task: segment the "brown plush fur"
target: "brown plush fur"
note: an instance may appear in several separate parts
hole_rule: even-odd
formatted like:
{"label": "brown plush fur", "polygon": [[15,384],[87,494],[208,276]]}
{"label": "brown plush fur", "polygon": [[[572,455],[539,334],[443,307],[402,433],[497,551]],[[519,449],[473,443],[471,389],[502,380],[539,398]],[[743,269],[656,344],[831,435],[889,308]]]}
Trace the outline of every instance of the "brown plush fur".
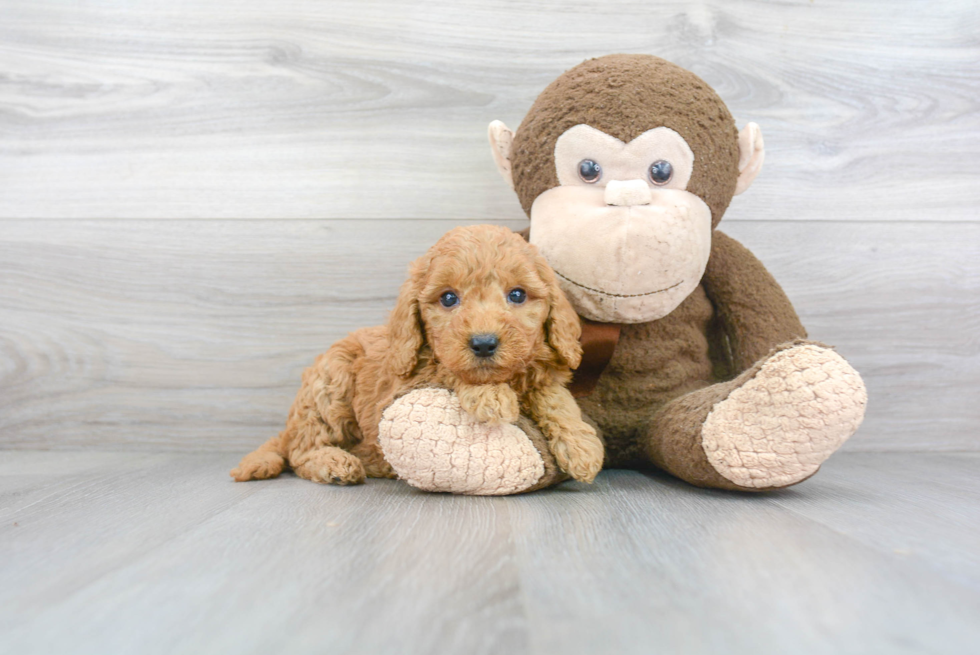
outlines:
{"label": "brown plush fur", "polygon": [[725,104],[705,82],[692,73],[660,58],[643,55],[611,55],[587,61],[565,72],[540,94],[515,134],[511,154],[515,189],[524,210],[530,216],[531,204],[541,193],[558,185],[554,161],[555,143],[565,131],[578,124],[587,124],[627,143],[652,127],[666,126],[679,133],[696,153],[694,168],[687,190],[702,198],[711,210],[713,227],[718,224],[734,193],[738,172],[739,153],[735,123]]}
{"label": "brown plush fur", "polygon": [[[607,462],[611,465],[629,465],[645,460],[650,448],[646,435],[653,417],[672,400],[715,383],[726,381],[753,367],[779,345],[807,335],[787,296],[760,262],[737,241],[717,230],[713,233],[711,257],[701,285],[670,314],[656,321],[624,325],[612,358],[591,395],[578,401],[584,413],[599,424],[607,449]],[[657,429],[655,435],[669,438],[680,435],[679,429],[672,432]]]}
{"label": "brown plush fur", "polygon": [[[641,466],[650,462],[695,485],[741,489],[711,469],[701,448],[701,426],[710,409],[751,376],[780,345],[807,336],[788,297],[761,263],[737,241],[714,229],[710,257],[700,285],[669,315],[651,322],[623,325],[617,346],[591,395],[578,399],[585,419],[596,426],[606,445],[606,466]],[[711,209],[713,227],[719,223],[733,195],[738,177],[739,145],[735,124],[723,101],[698,76],[659,58],[642,55],[612,55],[585,62],[563,74],[543,91],[516,132],[510,154],[514,187],[527,214],[538,195],[558,185],[554,159],[555,143],[560,135],[577,124],[588,124],[627,143],[649,129],[666,126],[681,134],[695,153],[694,168],[687,190],[701,198]]]}
{"label": "brown plush fur", "polygon": [[[287,462],[300,477],[323,483],[356,484],[368,477],[394,477],[377,442],[380,413],[395,398],[417,387],[437,386],[454,390],[465,410],[484,422],[516,422],[522,411],[536,423],[559,467],[577,479],[591,481],[602,467],[604,450],[592,427],[582,421],[580,411],[565,386],[581,356],[579,319],[559,288],[553,272],[534,247],[504,227],[476,226],[452,229],[413,265],[386,326],[361,329],[335,344],[304,372],[302,385],[289,414],[285,430],[245,458],[230,474],[239,481],[278,476]],[[501,342],[492,358],[477,358],[468,346],[472,335],[495,333]],[[448,290],[460,296],[459,306],[446,309],[438,300]],[[527,292],[527,300],[519,305],[507,300],[508,292],[518,286]],[[551,482],[561,477],[550,471],[546,476]]]}

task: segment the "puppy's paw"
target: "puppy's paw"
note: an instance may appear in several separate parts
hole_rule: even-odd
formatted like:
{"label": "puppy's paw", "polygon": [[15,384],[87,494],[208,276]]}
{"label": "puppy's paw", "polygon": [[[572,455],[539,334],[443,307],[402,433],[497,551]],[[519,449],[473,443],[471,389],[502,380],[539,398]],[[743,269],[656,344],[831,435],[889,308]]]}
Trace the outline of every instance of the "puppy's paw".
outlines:
{"label": "puppy's paw", "polygon": [[552,445],[552,451],[560,468],[579,481],[591,483],[602,468],[604,459],[604,448],[594,429],[587,424],[583,423],[576,429],[570,430],[560,436]]}
{"label": "puppy's paw", "polygon": [[480,422],[492,424],[511,424],[517,421],[520,411],[519,400],[515,391],[509,386],[505,384],[489,384],[485,385],[460,385],[456,390],[462,409]]}
{"label": "puppy's paw", "polygon": [[336,447],[325,446],[309,452],[299,462],[293,466],[294,470],[299,476],[312,481],[325,484],[348,485],[360,484],[365,481],[366,473],[361,461],[355,456],[348,452]]}
{"label": "puppy's paw", "polygon": [[229,473],[237,481],[261,480],[275,477],[280,474],[284,466],[284,459],[279,454],[260,450],[245,456],[237,467]]}

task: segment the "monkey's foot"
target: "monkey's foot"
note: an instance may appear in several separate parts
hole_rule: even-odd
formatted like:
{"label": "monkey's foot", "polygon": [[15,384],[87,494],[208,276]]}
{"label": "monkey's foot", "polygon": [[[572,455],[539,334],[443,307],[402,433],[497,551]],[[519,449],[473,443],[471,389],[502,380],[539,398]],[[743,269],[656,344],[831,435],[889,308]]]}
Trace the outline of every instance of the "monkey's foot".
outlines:
{"label": "monkey's foot", "polygon": [[749,488],[774,488],[792,485],[813,475],[822,463],[855,432],[863,419],[867,398],[865,387],[858,373],[839,355],[831,349],[808,343],[777,352],[764,362],[754,376],[713,407],[702,428],[702,446],[709,462],[720,475],[738,485]]}
{"label": "monkey's foot", "polygon": [[527,432],[517,425],[481,423],[463,410],[456,395],[445,389],[427,388],[415,390],[395,400],[384,412],[379,427],[379,441],[386,459],[401,479],[422,490],[473,495],[508,495],[546,486],[547,478],[556,478],[554,465],[548,466]]}

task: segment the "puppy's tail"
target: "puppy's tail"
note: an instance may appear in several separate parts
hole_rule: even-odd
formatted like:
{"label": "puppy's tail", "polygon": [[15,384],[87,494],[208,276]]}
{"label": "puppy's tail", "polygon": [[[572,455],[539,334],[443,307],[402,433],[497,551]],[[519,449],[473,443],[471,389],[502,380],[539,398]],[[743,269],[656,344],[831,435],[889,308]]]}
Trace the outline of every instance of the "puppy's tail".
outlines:
{"label": "puppy's tail", "polygon": [[285,464],[285,459],[281,450],[281,435],[271,439],[254,451],[243,458],[237,467],[230,472],[231,477],[240,482],[252,480],[274,478],[282,472]]}

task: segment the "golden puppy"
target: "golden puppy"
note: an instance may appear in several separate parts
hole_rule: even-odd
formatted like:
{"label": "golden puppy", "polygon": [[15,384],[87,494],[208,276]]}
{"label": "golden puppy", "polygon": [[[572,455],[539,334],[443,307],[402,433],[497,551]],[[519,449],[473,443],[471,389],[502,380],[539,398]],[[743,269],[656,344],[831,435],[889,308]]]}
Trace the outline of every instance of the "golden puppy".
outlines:
{"label": "golden puppy", "polygon": [[299,476],[316,482],[346,484],[362,483],[366,477],[395,477],[377,442],[380,414],[397,397],[419,387],[441,387],[455,391],[463,409],[481,421],[513,423],[522,410],[540,427],[559,466],[577,480],[591,482],[601,468],[605,451],[594,430],[586,423],[566,385],[581,356],[579,318],[558,286],[554,273],[536,248],[509,229],[483,225],[457,228],[444,235],[425,255],[413,262],[387,325],[357,330],[325,352],[303,374],[302,385],[290,411],[285,430],[246,457],[230,474],[238,481],[275,477],[287,462]]}

